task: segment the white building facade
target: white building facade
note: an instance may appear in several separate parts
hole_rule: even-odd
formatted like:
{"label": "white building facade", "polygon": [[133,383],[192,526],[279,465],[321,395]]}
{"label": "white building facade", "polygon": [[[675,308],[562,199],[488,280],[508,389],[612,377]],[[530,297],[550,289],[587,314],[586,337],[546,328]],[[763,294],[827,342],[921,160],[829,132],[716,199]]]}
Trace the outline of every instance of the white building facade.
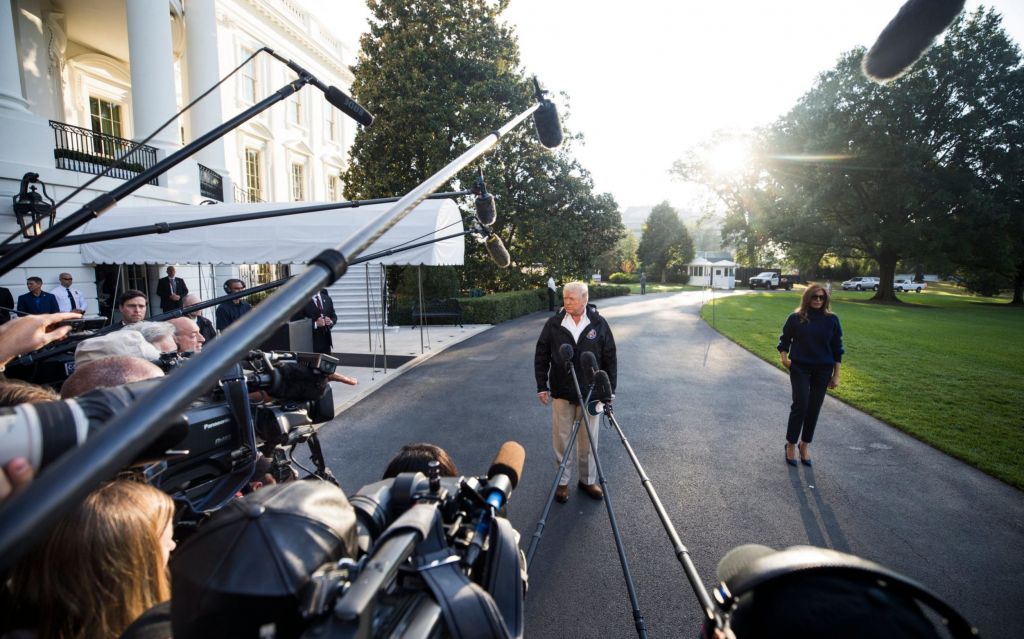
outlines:
{"label": "white building facade", "polygon": [[[174,115],[240,65],[242,69],[132,154],[128,161],[57,208],[57,221],[270,95],[297,77],[292,70],[263,52],[245,61],[264,46],[299,64],[325,83],[349,92],[354,49],[325,30],[325,21],[298,0],[0,0],[0,189],[0,231],[4,238],[19,231],[12,204],[27,173],[37,173],[49,196],[59,202],[104,170],[135,143],[148,137]],[[328,104],[319,90],[309,86],[246,122],[122,200],[125,205],[197,204],[201,202],[342,200],[341,179],[356,125]],[[89,299],[90,313],[109,306],[117,292],[136,287],[150,294],[150,305],[158,308],[156,285],[167,264],[97,265],[83,263],[79,246],[46,250],[0,278],[16,297],[25,292],[26,277],[41,276],[46,291],[56,285],[60,271],[72,272],[76,285]],[[257,264],[213,267],[179,265],[178,276],[205,299],[218,295],[224,278],[240,276],[253,284],[283,275],[283,269]]]}

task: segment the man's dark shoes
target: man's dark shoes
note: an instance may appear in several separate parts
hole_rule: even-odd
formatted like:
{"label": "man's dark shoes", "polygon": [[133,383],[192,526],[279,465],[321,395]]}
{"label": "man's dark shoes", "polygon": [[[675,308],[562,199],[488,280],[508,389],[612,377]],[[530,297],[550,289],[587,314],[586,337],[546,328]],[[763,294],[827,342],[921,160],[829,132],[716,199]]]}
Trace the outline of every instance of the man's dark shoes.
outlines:
{"label": "man's dark shoes", "polygon": [[595,484],[585,484],[579,481],[578,485],[581,491],[585,492],[590,497],[596,500],[601,500],[603,497],[603,491],[599,485]]}
{"label": "man's dark shoes", "polygon": [[567,503],[569,496],[569,485],[559,485],[556,491],[555,496],[555,500],[559,503]]}

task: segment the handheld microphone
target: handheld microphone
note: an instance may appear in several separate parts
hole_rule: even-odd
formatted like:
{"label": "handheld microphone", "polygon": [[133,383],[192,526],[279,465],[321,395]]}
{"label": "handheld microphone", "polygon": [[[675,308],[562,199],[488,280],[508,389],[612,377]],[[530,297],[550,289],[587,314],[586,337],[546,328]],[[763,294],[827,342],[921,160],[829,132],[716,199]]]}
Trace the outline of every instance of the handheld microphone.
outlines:
{"label": "handheld microphone", "polygon": [[539,140],[546,148],[557,148],[564,139],[556,105],[546,97],[547,91],[542,90],[538,80],[534,76],[535,92],[537,99],[540,103],[540,107],[534,112],[533,117]]}
{"label": "handheld microphone", "polygon": [[372,125],[374,116],[352,98],[336,87],[332,85],[328,87],[321,81],[295,62],[278,54],[268,47],[263,47],[266,52],[283,63],[299,75],[307,79],[309,83],[323,92],[328,102],[360,124],[367,127]]}
{"label": "handheld microphone", "polygon": [[495,457],[487,473],[488,483],[486,501],[499,510],[518,484],[525,461],[525,448],[516,441],[507,441],[501,447]]}
{"label": "handheld microphone", "polygon": [[496,220],[496,212],[494,196],[487,192],[482,171],[480,171],[474,186],[473,191],[477,196],[475,200],[476,211],[476,215],[481,224],[490,227]]}
{"label": "handheld microphone", "polygon": [[962,10],[965,4],[964,0],[908,0],[883,30],[874,44],[864,57],[862,63],[862,70],[867,77],[880,83],[895,79],[907,72],[932,44],[935,38],[944,31]]}

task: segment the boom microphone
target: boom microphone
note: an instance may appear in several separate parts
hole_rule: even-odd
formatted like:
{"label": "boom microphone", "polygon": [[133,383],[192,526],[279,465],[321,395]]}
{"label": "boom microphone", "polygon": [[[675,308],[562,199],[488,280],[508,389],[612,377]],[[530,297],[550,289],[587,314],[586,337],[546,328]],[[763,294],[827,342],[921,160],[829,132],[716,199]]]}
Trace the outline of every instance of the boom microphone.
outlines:
{"label": "boom microphone", "polygon": [[510,254],[500,238],[492,232],[485,241],[486,249],[492,261],[500,268],[506,268],[510,266],[511,260]]}
{"label": "boom microphone", "polygon": [[474,185],[473,192],[477,196],[475,200],[476,215],[481,224],[490,227],[496,220],[496,212],[494,196],[487,192],[485,181],[481,169]]}
{"label": "boom microphone", "polygon": [[540,105],[533,115],[534,122],[540,142],[547,148],[555,148],[559,146],[563,139],[562,129],[555,104],[545,96],[547,91],[542,90],[538,80],[534,76],[535,93]]}
{"label": "boom microphone", "polygon": [[283,63],[299,75],[308,78],[309,83],[323,92],[328,102],[333,106],[337,108],[360,124],[367,127],[372,125],[374,116],[353,99],[335,86],[327,86],[297,63],[278,54],[268,47],[263,47],[266,52]]}
{"label": "boom microphone", "polygon": [[965,4],[964,0],[908,0],[883,30],[874,44],[864,57],[862,63],[862,70],[867,77],[880,83],[895,79],[907,72],[932,44],[935,38],[944,31],[962,10]]}

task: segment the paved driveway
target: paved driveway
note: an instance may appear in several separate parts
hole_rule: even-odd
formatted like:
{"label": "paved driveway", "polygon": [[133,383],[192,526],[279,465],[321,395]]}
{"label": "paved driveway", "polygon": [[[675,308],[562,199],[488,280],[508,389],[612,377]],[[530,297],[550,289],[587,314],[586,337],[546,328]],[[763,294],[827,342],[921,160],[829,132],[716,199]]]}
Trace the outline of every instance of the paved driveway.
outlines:
{"label": "paved driveway", "polygon": [[[788,381],[785,374],[717,334],[698,317],[701,291],[597,301],[615,334],[621,357],[616,415],[709,588],[718,558],[737,544],[755,542],[779,548],[801,543],[824,546],[867,557],[920,581],[957,606],[989,637],[1016,637],[1024,623],[1024,498],[1022,494],[830,397],[826,399],[813,448],[814,468],[792,468],[783,463],[784,421],[788,411]],[[548,414],[536,401],[532,370],[533,347],[546,314],[539,313],[494,327],[430,359],[351,408],[323,431],[325,454],[347,492],[377,479],[387,460],[403,442],[430,441],[449,449],[464,474],[484,473],[501,442],[514,438],[527,448],[527,465],[511,505],[511,517],[527,548],[554,476]],[[531,572],[527,608],[527,637],[629,637],[636,633],[604,505],[573,492],[567,505],[554,504]],[[651,637],[694,636],[700,619],[696,601],[628,456],[611,429],[602,428],[600,450],[644,617]],[[763,330],[776,335],[784,317]]]}

